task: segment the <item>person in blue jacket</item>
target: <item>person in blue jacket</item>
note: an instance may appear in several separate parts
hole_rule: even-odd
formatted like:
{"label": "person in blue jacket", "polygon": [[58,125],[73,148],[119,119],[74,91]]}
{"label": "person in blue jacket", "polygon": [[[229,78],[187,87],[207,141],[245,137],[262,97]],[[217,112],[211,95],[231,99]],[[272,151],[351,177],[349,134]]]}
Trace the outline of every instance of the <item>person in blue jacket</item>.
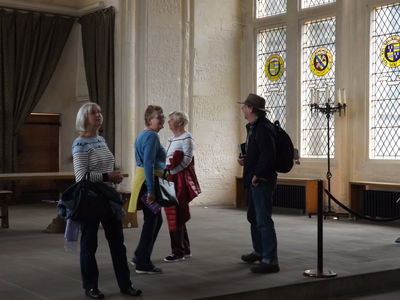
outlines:
{"label": "person in blue jacket", "polygon": [[136,265],[136,273],[141,274],[157,274],[162,273],[162,270],[154,265],[151,260],[151,256],[155,242],[163,221],[162,219],[161,208],[156,202],[155,184],[154,177],[162,175],[165,168],[166,152],[160,141],[158,133],[164,126],[165,119],[162,108],[156,105],[149,105],[145,111],[144,117],[145,127],[138,135],[135,142],[135,154],[136,166],[128,212],[136,212],[138,202],[143,205],[144,222],[139,242],[136,249],[131,263]]}

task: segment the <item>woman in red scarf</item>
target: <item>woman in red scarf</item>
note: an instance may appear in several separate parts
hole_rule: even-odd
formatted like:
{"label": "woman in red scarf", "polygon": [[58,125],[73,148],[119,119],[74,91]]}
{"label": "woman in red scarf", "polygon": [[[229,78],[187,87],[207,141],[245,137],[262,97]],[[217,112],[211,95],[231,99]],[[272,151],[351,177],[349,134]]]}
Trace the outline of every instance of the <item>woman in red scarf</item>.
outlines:
{"label": "woman in red scarf", "polygon": [[167,157],[166,166],[170,171],[169,179],[174,182],[179,205],[172,207],[166,207],[165,210],[167,218],[171,241],[172,254],[165,257],[164,262],[175,262],[183,260],[191,256],[190,244],[185,223],[190,219],[189,202],[198,195],[201,191],[195,172],[194,165],[193,149],[194,143],[191,134],[184,129],[188,122],[188,118],[185,113],[175,111],[170,113],[168,122],[170,130],[175,134],[169,141],[170,143],[167,150]]}

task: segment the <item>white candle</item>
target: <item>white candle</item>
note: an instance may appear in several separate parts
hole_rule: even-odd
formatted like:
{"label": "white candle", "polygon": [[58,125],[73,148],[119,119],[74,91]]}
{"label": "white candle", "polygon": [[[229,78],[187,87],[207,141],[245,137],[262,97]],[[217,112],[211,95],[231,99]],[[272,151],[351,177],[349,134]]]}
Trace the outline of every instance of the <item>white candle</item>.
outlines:
{"label": "white candle", "polygon": [[346,92],[345,88],[341,89],[343,90],[343,104],[346,104],[346,100],[347,96],[346,98]]}
{"label": "white candle", "polygon": [[329,87],[327,84],[326,89],[326,103],[329,103]]}
{"label": "white candle", "polygon": [[338,105],[336,104],[341,103],[341,92],[340,90],[342,89],[338,88],[337,91],[335,99],[335,105]]}
{"label": "white candle", "polygon": [[313,88],[313,104],[316,104],[317,102],[317,92],[316,88]]}
{"label": "white candle", "polygon": [[310,104],[313,104],[314,96],[314,90],[312,87],[310,90],[310,102],[309,100]]}

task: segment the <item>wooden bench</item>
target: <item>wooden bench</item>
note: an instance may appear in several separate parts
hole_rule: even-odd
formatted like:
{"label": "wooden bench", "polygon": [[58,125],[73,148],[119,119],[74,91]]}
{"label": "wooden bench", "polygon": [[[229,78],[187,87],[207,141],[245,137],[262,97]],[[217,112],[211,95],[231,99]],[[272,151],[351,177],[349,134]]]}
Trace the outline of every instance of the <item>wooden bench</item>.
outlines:
{"label": "wooden bench", "polygon": [[[323,183],[321,179],[309,178],[277,178],[277,185],[302,186],[305,188],[305,206],[304,213],[316,213],[317,211],[318,189],[318,185]],[[247,206],[246,193],[244,189],[242,177],[236,177],[236,198],[235,207],[242,208]]]}
{"label": "wooden bench", "polygon": [[364,192],[368,190],[389,191],[400,191],[400,183],[373,182],[371,181],[349,181],[350,201],[350,208],[357,212],[363,213],[364,209]]}
{"label": "wooden bench", "polygon": [[8,190],[0,190],[0,196],[1,216],[0,214],[1,222],[1,227],[4,228],[9,228],[9,224],[8,205],[8,200],[9,196],[13,194],[13,192]]}

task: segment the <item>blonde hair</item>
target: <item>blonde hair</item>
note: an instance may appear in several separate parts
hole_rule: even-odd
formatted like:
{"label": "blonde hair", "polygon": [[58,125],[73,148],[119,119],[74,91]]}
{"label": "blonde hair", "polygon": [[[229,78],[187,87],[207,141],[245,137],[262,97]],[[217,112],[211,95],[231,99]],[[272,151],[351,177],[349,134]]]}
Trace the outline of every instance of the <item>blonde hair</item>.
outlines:
{"label": "blonde hair", "polygon": [[172,118],[178,122],[181,123],[184,128],[189,122],[189,118],[188,115],[184,112],[178,111],[174,111],[170,113],[169,114],[168,116]]}
{"label": "blonde hair", "polygon": [[76,130],[80,133],[85,133],[87,130],[86,125],[87,127],[87,116],[90,111],[93,108],[91,107],[96,107],[97,109],[101,111],[101,109],[99,105],[93,102],[89,102],[82,105],[79,110],[76,117]]}

